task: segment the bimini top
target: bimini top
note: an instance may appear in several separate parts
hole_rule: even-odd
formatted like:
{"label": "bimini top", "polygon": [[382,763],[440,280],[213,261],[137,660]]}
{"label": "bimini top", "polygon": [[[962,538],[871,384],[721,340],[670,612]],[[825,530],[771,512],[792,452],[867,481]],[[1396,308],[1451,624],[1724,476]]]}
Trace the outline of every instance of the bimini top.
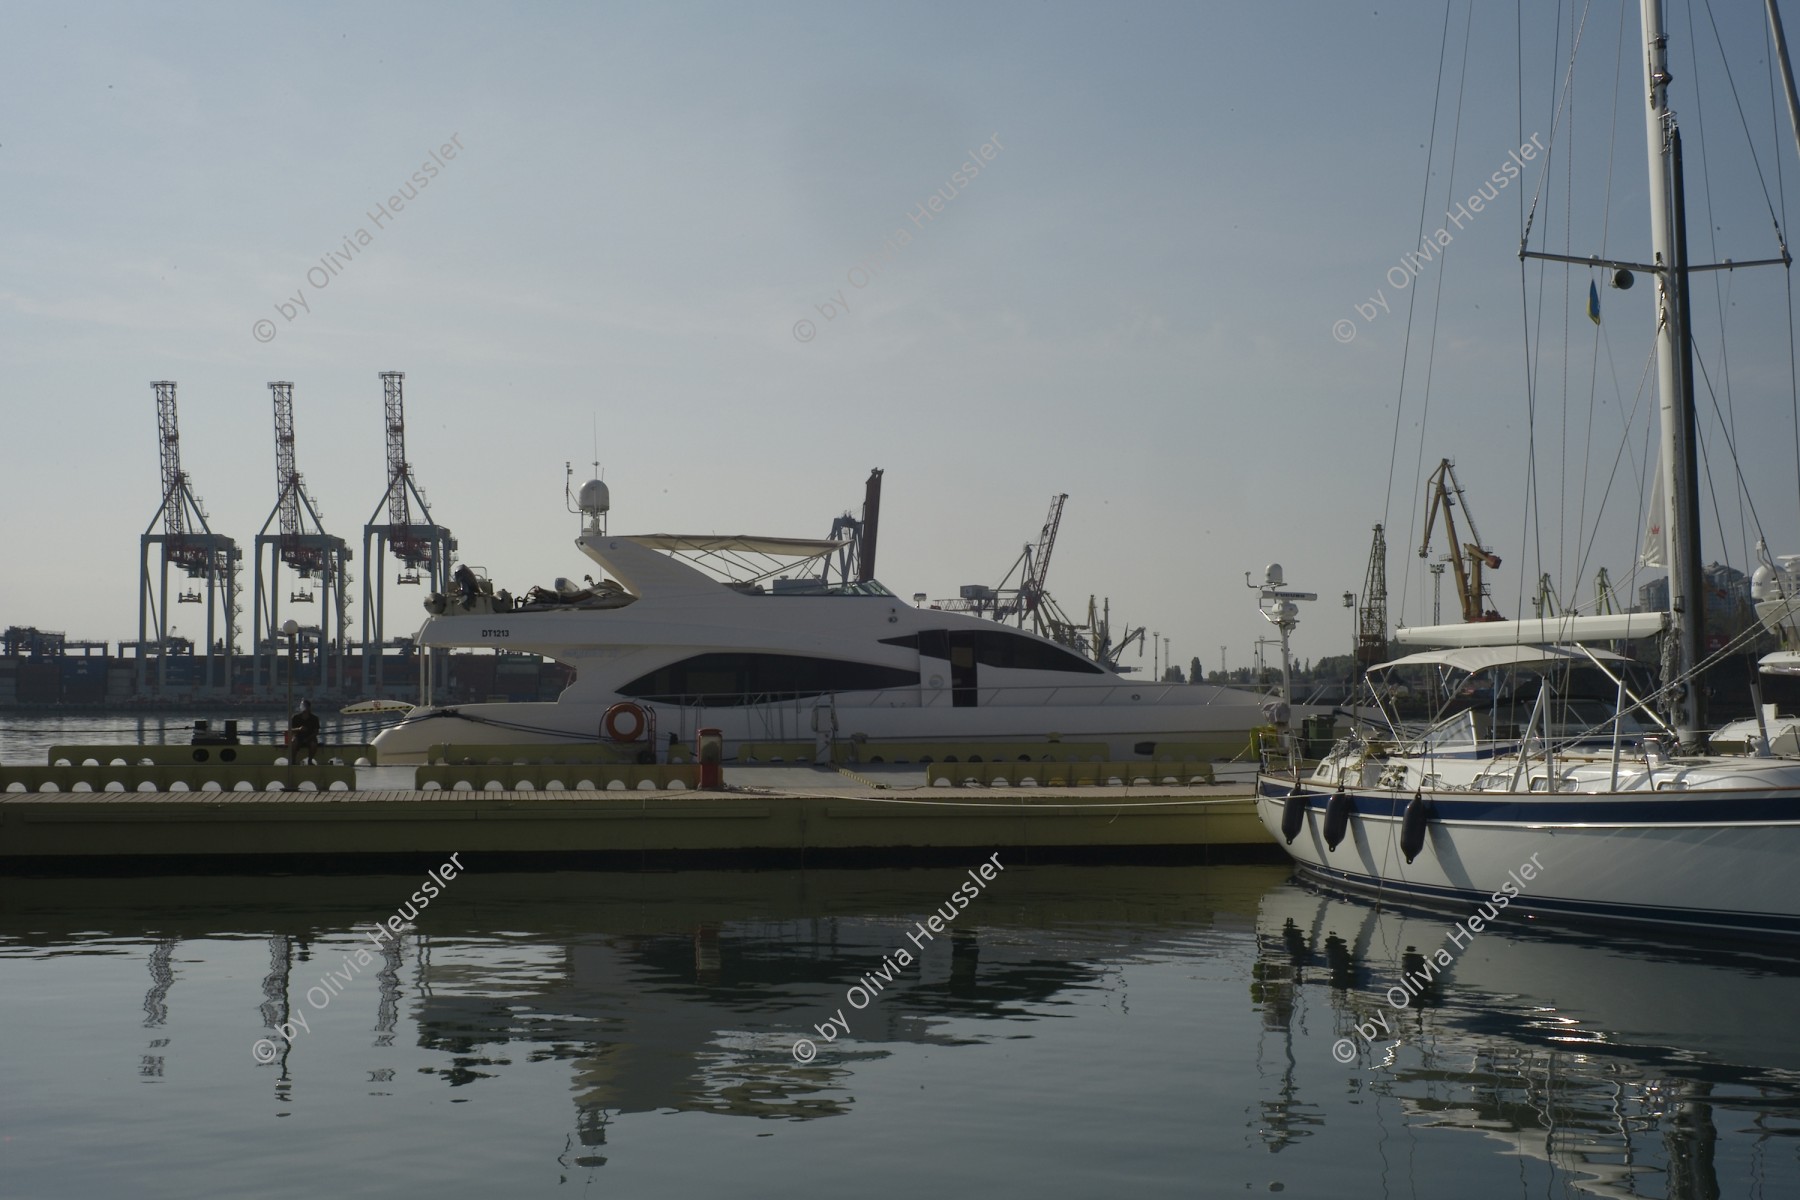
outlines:
{"label": "bimini top", "polygon": [[721,584],[749,588],[776,577],[822,575],[822,568],[811,565],[850,544],[840,540],[738,535],[679,535],[675,534],[617,535],[589,532],[577,539],[577,545],[639,599],[721,593]]}
{"label": "bimini top", "polygon": [[1568,663],[1584,663],[1596,660],[1626,661],[1623,655],[1596,649],[1569,646],[1510,645],[1506,646],[1468,647],[1420,652],[1368,667],[1370,674],[1410,666],[1442,666],[1472,674],[1481,671],[1510,666],[1547,666]]}
{"label": "bimini top", "polygon": [[733,552],[783,556],[814,557],[835,551],[848,543],[840,540],[772,537],[749,535],[696,535],[651,534],[647,535],[627,535],[631,541],[650,549],[710,553]]}

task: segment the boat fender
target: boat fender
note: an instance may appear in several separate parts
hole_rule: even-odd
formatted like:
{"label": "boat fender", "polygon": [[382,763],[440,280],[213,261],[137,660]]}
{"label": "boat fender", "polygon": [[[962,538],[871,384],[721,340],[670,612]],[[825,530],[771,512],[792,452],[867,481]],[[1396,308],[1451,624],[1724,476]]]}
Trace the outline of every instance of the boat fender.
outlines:
{"label": "boat fender", "polygon": [[1428,825],[1433,815],[1432,803],[1420,794],[1416,794],[1407,807],[1403,817],[1400,846],[1408,864],[1412,863],[1423,850]]}
{"label": "boat fender", "polygon": [[1327,845],[1330,850],[1335,850],[1345,837],[1353,807],[1351,799],[1345,791],[1334,794],[1327,807],[1323,830]]}
{"label": "boat fender", "polygon": [[1306,812],[1308,805],[1306,798],[1297,792],[1290,795],[1285,802],[1281,824],[1281,830],[1285,844],[1291,845],[1304,825]]}
{"label": "boat fender", "polygon": [[618,702],[606,709],[602,719],[602,731],[605,737],[616,742],[634,742],[643,735],[648,726],[648,717],[642,706],[632,702]]}

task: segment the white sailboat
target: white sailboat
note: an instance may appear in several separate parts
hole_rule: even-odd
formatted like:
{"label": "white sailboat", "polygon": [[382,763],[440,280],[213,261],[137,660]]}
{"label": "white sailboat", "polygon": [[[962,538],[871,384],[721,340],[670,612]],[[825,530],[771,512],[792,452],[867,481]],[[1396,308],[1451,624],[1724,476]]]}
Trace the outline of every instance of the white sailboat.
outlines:
{"label": "white sailboat", "polygon": [[[1800,936],[1800,891],[1792,880],[1800,861],[1800,759],[1771,755],[1766,732],[1747,755],[1702,754],[1696,687],[1688,686],[1701,659],[1702,610],[1693,457],[1692,354],[1686,319],[1689,266],[1684,226],[1680,133],[1668,105],[1669,70],[1661,0],[1641,0],[1653,253],[1650,264],[1539,254],[1530,257],[1641,272],[1655,280],[1658,303],[1657,367],[1661,410],[1661,525],[1668,532],[1669,612],[1403,629],[1396,640],[1451,649],[1414,658],[1417,665],[1468,667],[1481,646],[1513,667],[1535,667],[1539,681],[1528,719],[1511,730],[1482,729],[1472,708],[1413,738],[1354,735],[1304,775],[1297,764],[1270,764],[1258,777],[1258,814],[1305,872],[1335,884],[1476,909],[1472,928],[1510,906],[1552,916],[1663,924],[1752,935]],[[1665,690],[1672,712],[1664,735],[1639,736],[1617,724],[1571,731],[1554,723],[1554,667],[1576,655],[1614,681],[1619,710],[1643,712],[1623,675],[1579,643],[1641,636],[1666,625]],[[1763,581],[1779,614],[1790,611],[1773,576]],[[1770,18],[1779,44],[1779,20],[1770,4]]]}

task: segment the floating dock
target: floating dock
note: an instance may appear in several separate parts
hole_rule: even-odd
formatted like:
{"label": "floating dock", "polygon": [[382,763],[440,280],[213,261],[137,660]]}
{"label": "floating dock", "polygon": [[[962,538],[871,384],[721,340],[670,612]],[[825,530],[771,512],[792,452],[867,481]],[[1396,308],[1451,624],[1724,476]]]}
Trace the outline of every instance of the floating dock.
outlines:
{"label": "floating dock", "polygon": [[1245,784],[929,787],[918,772],[891,771],[884,779],[802,768],[729,769],[724,790],[434,789],[128,790],[0,792],[0,871],[36,873],[151,874],[290,871],[360,872],[405,866],[461,851],[472,866],[667,869],[696,866],[928,865],[1001,850],[1019,862],[1149,861],[1189,863],[1283,861],[1259,820]]}

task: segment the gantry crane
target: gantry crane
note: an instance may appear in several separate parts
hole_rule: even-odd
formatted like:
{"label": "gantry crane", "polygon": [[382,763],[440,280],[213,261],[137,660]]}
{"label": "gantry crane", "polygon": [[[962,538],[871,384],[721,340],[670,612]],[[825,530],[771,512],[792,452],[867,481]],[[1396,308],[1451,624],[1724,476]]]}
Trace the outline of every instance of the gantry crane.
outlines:
{"label": "gantry crane", "polygon": [[[433,522],[426,499],[415,483],[405,452],[402,372],[393,371],[379,373],[383,382],[388,486],[365,527],[362,623],[363,685],[370,698],[383,696],[389,683],[382,667],[387,641],[385,631],[385,577],[380,566],[390,552],[401,562],[397,583],[415,585],[426,582],[430,592],[448,593],[450,564],[457,546],[448,529]],[[421,520],[414,521],[411,506],[416,502]],[[388,518],[387,523],[377,523],[385,507]]]}
{"label": "gantry crane", "polygon": [[[1502,560],[1483,545],[1462,491],[1454,473],[1452,460],[1445,458],[1427,482],[1425,533],[1419,552],[1419,558],[1429,558],[1432,533],[1440,511],[1450,548],[1446,560],[1454,571],[1463,620],[1469,622],[1501,620],[1500,614],[1487,606],[1483,570],[1499,568]],[[1463,508],[1471,541],[1459,541],[1453,510],[1459,506]]]}
{"label": "gantry crane", "polygon": [[[304,638],[316,667],[312,683],[319,688],[341,687],[348,622],[347,610],[350,552],[344,539],[328,535],[296,464],[292,382],[270,382],[275,434],[277,502],[255,540],[256,560],[253,597],[253,637],[257,689],[275,689],[281,642],[282,566],[294,571],[301,586],[287,596],[292,604],[320,604],[318,621],[286,639],[290,683]],[[317,586],[316,594],[305,587],[309,580]]]}
{"label": "gantry crane", "polygon": [[[157,381],[152,383],[157,405],[162,492],[161,503],[140,541],[140,605],[137,648],[137,690],[140,697],[172,691],[189,694],[228,693],[231,687],[236,638],[241,553],[232,538],[214,533],[180,463],[175,381]],[[172,638],[169,605],[170,568],[180,569],[189,581],[204,581],[204,592],[191,583],[177,592],[176,602],[205,604],[204,651],[196,657],[192,638]],[[152,548],[157,549],[160,569],[153,575],[151,564]],[[149,656],[153,651],[157,662],[153,681],[149,674]],[[179,675],[171,680],[171,666],[178,666]],[[170,659],[185,649],[178,665]],[[201,671],[194,672],[197,657]]]}

